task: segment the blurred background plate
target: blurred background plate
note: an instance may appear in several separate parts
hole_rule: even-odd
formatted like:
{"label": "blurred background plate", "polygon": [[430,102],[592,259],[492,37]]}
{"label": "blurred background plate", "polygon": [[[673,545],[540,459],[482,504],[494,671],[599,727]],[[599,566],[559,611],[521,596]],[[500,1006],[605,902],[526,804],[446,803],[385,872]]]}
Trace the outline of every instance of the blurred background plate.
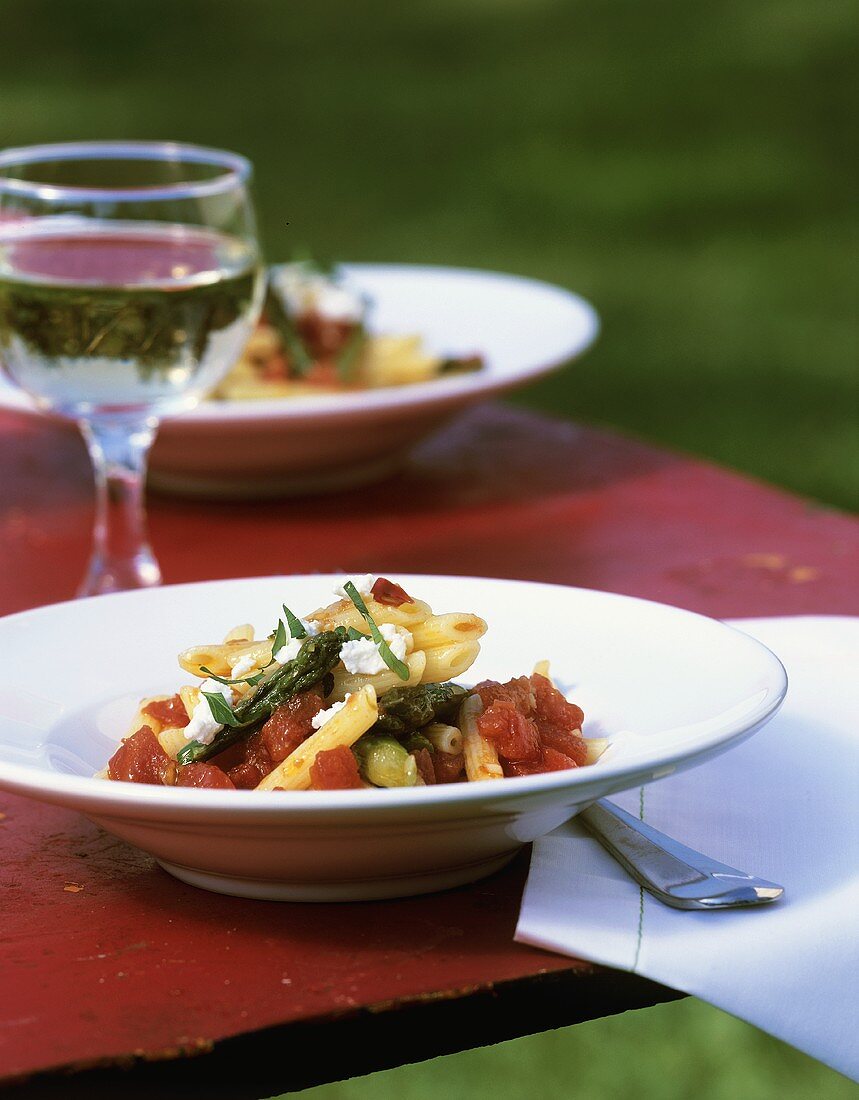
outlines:
{"label": "blurred background plate", "polygon": [[[394,335],[419,334],[430,352],[445,355],[481,354],[486,362],[480,371],[403,386],[267,400],[205,402],[196,409],[163,422],[152,454],[150,483],[161,490],[202,497],[261,497],[339,489],[370,482],[391,473],[402,461],[412,446],[460,410],[491,394],[510,390],[557,369],[584,352],[595,339],[599,325],[595,310],[579,296],[548,283],[499,273],[432,266],[355,264],[340,266],[346,281],[370,298],[369,330]],[[5,383],[0,384],[0,405],[34,411],[32,403]]]}

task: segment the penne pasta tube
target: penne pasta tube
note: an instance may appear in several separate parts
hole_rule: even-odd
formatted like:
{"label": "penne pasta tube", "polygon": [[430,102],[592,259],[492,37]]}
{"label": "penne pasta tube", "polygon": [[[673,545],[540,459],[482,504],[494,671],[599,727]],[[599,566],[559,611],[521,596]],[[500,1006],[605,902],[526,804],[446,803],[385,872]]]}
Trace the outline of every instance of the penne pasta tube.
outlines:
{"label": "penne pasta tube", "polygon": [[426,737],[437,751],[449,755],[457,755],[463,751],[463,736],[461,731],[458,727],[442,723],[431,723],[423,728],[420,732]]}
{"label": "penne pasta tube", "polygon": [[462,732],[466,774],[469,781],[477,781],[503,778],[503,771],[495,747],[481,735],[477,726],[477,719],[484,708],[478,695],[471,695],[466,698],[459,711],[459,720]]}
{"label": "penne pasta tube", "polygon": [[310,787],[310,769],[318,753],[344,745],[349,747],[374,725],[378,717],[378,710],[375,691],[371,685],[367,685],[349,699],[341,710],[332,717],[316,732],[308,738],[258,784],[257,790],[271,790],[279,787],[288,790],[302,790]]}
{"label": "penne pasta tube", "polygon": [[542,676],[551,682],[550,667],[550,663],[548,659],[544,659],[539,661],[534,665],[533,674]]}
{"label": "penne pasta tube", "polygon": [[[589,765],[594,764],[608,748],[609,742],[608,738],[585,738],[585,743],[587,747],[587,754],[584,764]],[[577,733],[581,734],[580,729]]]}
{"label": "penne pasta tube", "polygon": [[224,643],[253,641],[255,636],[255,631],[252,624],[246,623],[237,626],[231,629],[225,636],[223,640]]}
{"label": "penne pasta tube", "polygon": [[334,687],[330,697],[331,701],[342,701],[347,694],[354,694],[369,684],[375,689],[377,696],[395,687],[421,683],[426,663],[426,655],[418,650],[407,656],[405,663],[409,667],[410,675],[408,681],[403,681],[395,672],[386,668],[383,672],[372,674],[349,673],[340,663],[333,671]]}
{"label": "penne pasta tube", "polygon": [[[411,632],[412,628],[433,614],[428,604],[417,600],[394,607],[380,603],[370,597],[365,599],[368,611],[377,624],[390,624],[403,627]],[[337,626],[352,627],[366,633],[367,627],[363,618],[349,599],[342,599],[329,606],[321,608],[309,614],[307,619],[318,624],[321,630],[330,630]]]}
{"label": "penne pasta tube", "polygon": [[179,689],[179,694],[189,719],[191,718],[196,707],[200,700],[200,692],[198,687],[189,685],[184,685]]}
{"label": "penne pasta tube", "polygon": [[171,727],[165,727],[158,733],[157,738],[161,746],[174,761],[177,758],[178,752],[188,743],[185,737],[183,728]]}
{"label": "penne pasta tube", "polygon": [[180,654],[178,659],[181,669],[203,679],[208,675],[201,668],[205,666],[218,676],[229,677],[233,666],[241,657],[250,656],[259,667],[267,666],[271,660],[272,640],[267,638],[259,640],[233,641],[191,647]]}
{"label": "penne pasta tube", "polygon": [[469,641],[436,647],[425,651],[426,665],[422,677],[423,683],[443,683],[455,678],[465,672],[473,663],[480,651],[479,641]]}
{"label": "penne pasta tube", "polygon": [[411,628],[414,639],[415,648],[424,650],[459,642],[476,641],[487,632],[487,623],[477,615],[466,613],[451,613],[443,615],[433,615]]}

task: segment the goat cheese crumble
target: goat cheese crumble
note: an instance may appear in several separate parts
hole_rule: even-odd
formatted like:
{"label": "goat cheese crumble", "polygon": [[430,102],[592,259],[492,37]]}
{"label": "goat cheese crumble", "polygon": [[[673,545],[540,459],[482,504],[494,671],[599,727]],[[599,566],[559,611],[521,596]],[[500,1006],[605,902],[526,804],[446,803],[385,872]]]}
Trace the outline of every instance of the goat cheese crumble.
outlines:
{"label": "goat cheese crumble", "polygon": [[317,731],[339,712],[346,704],[351,697],[351,693],[347,693],[343,701],[333,703],[331,707],[316,714],[311,720],[311,725]]}
{"label": "goat cheese crumble", "polygon": [[[347,577],[347,582],[351,582],[355,587],[359,594],[365,598],[371,597],[372,593],[372,588],[376,581],[376,577],[371,574],[366,574]],[[336,587],[334,590],[334,595],[348,599],[349,597],[345,589],[345,581],[344,584]]]}
{"label": "goat cheese crumble", "polygon": [[273,654],[273,660],[279,664],[284,665],[297,657],[301,649],[304,639],[298,638],[291,638],[283,647]]}
{"label": "goat cheese crumble", "polygon": [[255,659],[250,655],[242,655],[231,668],[230,677],[234,679],[241,678],[255,667],[256,663]]}
{"label": "goat cheese crumble", "polygon": [[[376,643],[369,638],[345,642],[341,647],[340,658],[349,673],[373,674],[381,672],[387,668]],[[381,624],[379,630],[394,656],[402,662],[405,658],[408,644],[413,640],[409,631],[391,624]]]}
{"label": "goat cheese crumble", "polygon": [[187,741],[195,740],[205,744],[210,744],[217,733],[223,729],[223,725],[217,722],[212,713],[209,702],[205,697],[204,693],[221,694],[228,704],[232,704],[233,692],[230,686],[208,678],[200,686],[200,699],[195,707],[188,724],[184,729],[184,735]]}

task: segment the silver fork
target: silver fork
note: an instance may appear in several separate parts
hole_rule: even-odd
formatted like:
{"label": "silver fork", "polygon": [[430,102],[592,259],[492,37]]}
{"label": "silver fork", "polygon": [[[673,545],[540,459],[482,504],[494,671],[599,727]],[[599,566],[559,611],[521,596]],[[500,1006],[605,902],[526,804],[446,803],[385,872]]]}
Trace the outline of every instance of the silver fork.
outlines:
{"label": "silver fork", "polygon": [[579,814],[579,819],[623,867],[647,890],[665,904],[682,909],[715,909],[750,906],[771,903],[784,895],[783,887],[721,863],[680,843],[643,822],[607,800],[600,800]]}

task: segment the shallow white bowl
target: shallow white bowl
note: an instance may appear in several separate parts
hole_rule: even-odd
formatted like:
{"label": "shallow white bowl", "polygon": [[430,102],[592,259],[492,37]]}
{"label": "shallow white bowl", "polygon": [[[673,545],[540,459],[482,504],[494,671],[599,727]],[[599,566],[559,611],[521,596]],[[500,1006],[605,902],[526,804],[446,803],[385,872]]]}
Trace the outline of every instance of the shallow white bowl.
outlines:
{"label": "shallow white bowl", "polygon": [[[560,367],[583,352],[597,336],[598,319],[590,304],[569,291],[534,280],[490,272],[426,266],[354,264],[342,267],[348,281],[373,301],[368,324],[373,332],[422,335],[429,350],[442,355],[482,353],[487,361],[481,371],[418,384],[365,391],[257,401],[207,402],[162,424],[151,458],[151,482],[161,489],[209,497],[256,497],[334,489],[366,483],[391,472],[403,461],[409,449],[457,411],[487,396],[514,388]],[[28,398],[0,379],[0,405],[35,411]]]}
{"label": "shallow white bowl", "polygon": [[523,778],[407,789],[318,792],[233,792],[115,783],[90,777],[109,759],[143,695],[172,692],[188,677],[177,668],[175,654],[188,645],[220,638],[234,623],[249,621],[268,632],[283,601],[298,611],[321,605],[339,578],[315,576],[209,582],[128,593],[51,606],[0,619],[0,787],[82,812],[112,833],[151,853],[173,875],[197,886],[247,897],[310,901],[356,900],[422,893],[467,883],[502,867],[522,845],[550,831],[597,798],[663,777],[712,757],[747,737],[775,714],[786,692],[786,674],[775,656],[755,640],[721,623],[664,605],[590,590],[503,580],[411,576],[396,579],[439,611],[470,610],[485,616],[490,628],[469,681],[529,673],[536,659],[549,657],[557,681],[586,711],[585,735],[613,738],[606,755],[592,767]]}

